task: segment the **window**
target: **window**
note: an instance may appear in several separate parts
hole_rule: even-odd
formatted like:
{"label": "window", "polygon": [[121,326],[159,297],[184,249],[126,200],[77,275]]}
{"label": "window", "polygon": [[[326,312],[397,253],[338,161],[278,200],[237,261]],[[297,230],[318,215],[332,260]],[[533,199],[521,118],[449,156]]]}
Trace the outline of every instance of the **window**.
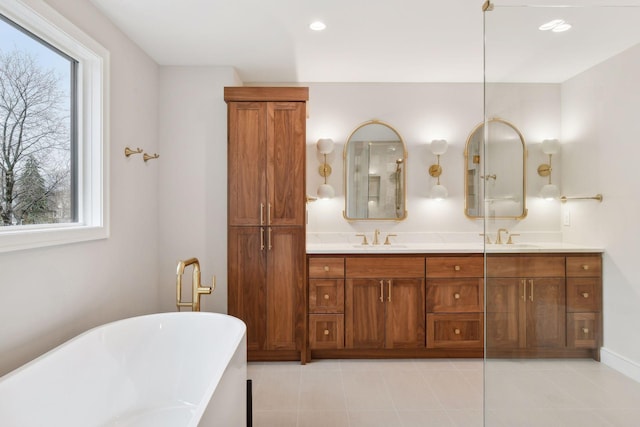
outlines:
{"label": "window", "polygon": [[108,52],[43,2],[29,2],[30,6],[15,0],[0,0],[0,251],[4,251],[103,238],[108,237],[107,145],[107,88]]}

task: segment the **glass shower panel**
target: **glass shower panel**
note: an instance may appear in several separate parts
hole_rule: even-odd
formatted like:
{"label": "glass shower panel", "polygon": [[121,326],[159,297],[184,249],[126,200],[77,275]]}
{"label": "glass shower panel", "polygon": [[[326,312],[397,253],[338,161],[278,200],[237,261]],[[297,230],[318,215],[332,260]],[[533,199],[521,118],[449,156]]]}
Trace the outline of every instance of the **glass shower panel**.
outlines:
{"label": "glass shower panel", "polygon": [[[496,2],[484,13],[485,73],[484,92],[485,130],[483,150],[484,174],[490,177],[496,169],[498,177],[482,180],[484,201],[484,228],[492,243],[485,243],[485,319],[484,426],[533,426],[640,425],[640,410],[635,424],[610,422],[627,395],[636,389],[622,389],[612,382],[599,382],[609,367],[600,362],[602,343],[607,343],[607,331],[614,332],[616,314],[605,302],[601,313],[589,313],[592,327],[575,328],[577,316],[572,308],[573,289],[587,282],[573,280],[570,273],[570,261],[585,254],[553,250],[567,244],[604,247],[602,289],[604,300],[615,297],[606,272],[618,269],[625,256],[612,250],[617,241],[600,230],[608,208],[602,203],[584,201],[563,203],[558,199],[547,201],[540,197],[540,188],[549,182],[555,184],[563,195],[581,195],[606,191],[617,192],[623,205],[638,206],[638,193],[629,171],[619,171],[619,177],[611,178],[611,165],[623,163],[634,135],[637,143],[640,94],[640,6],[573,6],[567,7],[515,6],[510,0],[506,6]],[[515,125],[522,133],[527,149],[525,179],[527,215],[521,219],[498,218],[494,208],[510,192],[501,180],[518,171],[515,165],[503,164],[500,147],[490,145],[495,137],[487,123],[495,117]],[[561,148],[551,161],[541,148],[544,139],[559,139]],[[538,172],[538,166],[551,163],[551,180]],[[612,409],[606,407],[612,395],[621,396]],[[594,339],[576,337],[577,332]]]}

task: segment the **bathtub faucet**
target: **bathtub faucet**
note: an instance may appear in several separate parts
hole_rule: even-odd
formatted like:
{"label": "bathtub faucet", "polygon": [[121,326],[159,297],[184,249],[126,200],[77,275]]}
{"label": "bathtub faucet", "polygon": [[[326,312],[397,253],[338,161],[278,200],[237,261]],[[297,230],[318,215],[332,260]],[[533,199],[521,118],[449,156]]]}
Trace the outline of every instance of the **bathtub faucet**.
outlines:
{"label": "bathtub faucet", "polygon": [[[200,311],[200,296],[203,294],[211,294],[215,287],[215,275],[213,278],[212,287],[201,287],[201,274],[199,262],[197,258],[191,258],[186,260],[178,262],[177,268],[176,291],[176,304],[179,312],[182,307],[191,307],[191,311]],[[182,288],[182,278],[185,268],[193,264],[192,281],[192,298],[191,302],[181,301]]]}

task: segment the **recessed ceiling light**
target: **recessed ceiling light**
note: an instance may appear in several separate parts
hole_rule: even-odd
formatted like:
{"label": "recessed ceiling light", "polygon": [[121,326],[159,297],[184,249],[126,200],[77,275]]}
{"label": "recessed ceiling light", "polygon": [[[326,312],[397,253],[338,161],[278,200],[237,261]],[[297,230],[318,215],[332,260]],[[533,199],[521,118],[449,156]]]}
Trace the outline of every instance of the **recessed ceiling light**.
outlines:
{"label": "recessed ceiling light", "polygon": [[553,20],[541,25],[538,29],[542,31],[546,31],[550,30],[554,32],[563,32],[569,30],[572,26],[561,19],[555,19]]}
{"label": "recessed ceiling light", "polygon": [[552,32],[563,32],[568,30],[572,28],[572,26],[571,25],[567,23],[563,23],[556,26],[552,29]]}
{"label": "recessed ceiling light", "polygon": [[325,29],[326,27],[326,26],[323,22],[319,21],[314,21],[316,22],[311,23],[309,27],[312,30],[317,31],[321,31]]}
{"label": "recessed ceiling light", "polygon": [[556,19],[541,25],[538,30],[545,31],[550,30],[554,28],[556,26],[562,24],[564,24],[565,21],[561,19]]}

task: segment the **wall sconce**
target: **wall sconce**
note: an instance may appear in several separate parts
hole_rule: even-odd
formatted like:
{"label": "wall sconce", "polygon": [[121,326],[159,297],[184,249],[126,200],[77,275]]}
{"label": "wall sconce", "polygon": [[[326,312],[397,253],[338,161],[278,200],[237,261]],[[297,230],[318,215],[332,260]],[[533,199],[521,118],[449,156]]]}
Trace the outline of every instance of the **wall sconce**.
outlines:
{"label": "wall sconce", "polygon": [[552,155],[558,153],[560,146],[558,139],[548,139],[542,141],[542,153],[549,155],[549,164],[540,164],[537,170],[540,177],[548,177],[548,183],[543,186],[540,192],[541,197],[546,200],[550,200],[557,199],[560,195],[558,187],[552,183]]}
{"label": "wall sconce", "polygon": [[437,163],[429,167],[429,175],[432,177],[437,178],[437,183],[432,187],[431,192],[431,197],[437,200],[441,200],[447,198],[448,192],[446,188],[440,182],[440,176],[442,173],[442,168],[440,165],[440,156],[446,152],[447,148],[447,140],[433,140],[430,144],[430,149],[433,154],[437,156]]}
{"label": "wall sconce", "polygon": [[335,193],[334,188],[327,183],[327,177],[331,175],[332,170],[331,166],[327,162],[327,154],[329,154],[333,151],[334,145],[333,139],[328,138],[322,138],[317,141],[317,151],[324,156],[324,162],[320,165],[318,170],[320,175],[324,178],[324,183],[319,186],[317,190],[317,196],[321,199],[328,199],[334,197]]}

